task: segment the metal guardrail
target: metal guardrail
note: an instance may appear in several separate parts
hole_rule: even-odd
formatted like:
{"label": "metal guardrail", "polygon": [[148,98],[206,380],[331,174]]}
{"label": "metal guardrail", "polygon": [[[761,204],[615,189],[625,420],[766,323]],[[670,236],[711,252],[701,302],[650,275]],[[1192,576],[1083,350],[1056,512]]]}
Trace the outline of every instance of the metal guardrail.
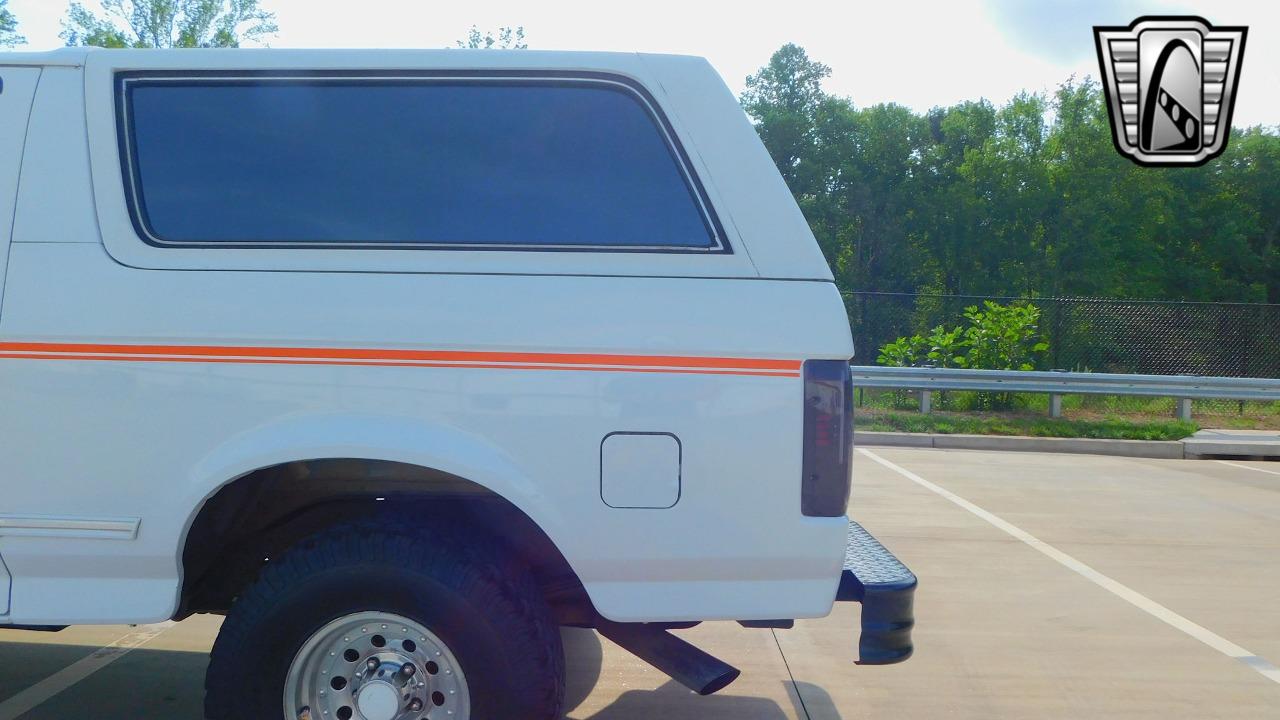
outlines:
{"label": "metal guardrail", "polygon": [[1192,399],[1280,400],[1280,379],[1145,375],[1041,371],[1011,371],[946,368],[908,368],[853,365],[851,369],[854,387],[882,388],[921,391],[921,412],[929,412],[931,408],[931,392],[945,390],[963,390],[1006,393],[1041,393],[1050,395],[1050,416],[1061,416],[1061,396],[1065,394],[1085,394],[1171,397],[1178,400],[1178,418],[1190,419]]}

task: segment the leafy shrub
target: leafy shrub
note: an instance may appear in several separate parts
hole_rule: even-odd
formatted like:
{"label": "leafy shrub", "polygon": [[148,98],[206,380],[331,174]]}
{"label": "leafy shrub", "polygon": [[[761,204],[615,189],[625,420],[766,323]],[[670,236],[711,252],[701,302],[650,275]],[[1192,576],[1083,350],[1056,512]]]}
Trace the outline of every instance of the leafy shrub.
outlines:
{"label": "leafy shrub", "polygon": [[910,337],[901,337],[892,342],[886,344],[881,347],[877,361],[882,365],[896,367],[912,367],[920,364],[924,356],[923,351],[927,341],[919,335]]}
{"label": "leafy shrub", "polygon": [[[960,367],[965,367],[968,362],[966,357],[961,354],[965,346],[965,342],[962,328],[956,327],[949,331],[940,325],[932,329],[928,337],[924,338],[927,349],[926,357],[930,365],[943,368]],[[939,409],[951,409],[952,403],[952,393],[948,391],[938,391],[937,396],[937,405]]]}
{"label": "leafy shrub", "polygon": [[[965,343],[969,349],[969,359],[973,367],[998,370],[1034,370],[1034,360],[1048,350],[1048,344],[1038,339],[1039,309],[1033,305],[1018,305],[1004,306],[985,300],[982,309],[974,305],[966,308],[964,316],[971,324],[965,330]],[[977,394],[979,409],[1006,409],[1014,406],[1017,398],[1013,393],[984,393]]]}
{"label": "leafy shrub", "polygon": [[965,331],[958,327],[948,331],[940,325],[932,329],[928,337],[924,338],[924,344],[928,349],[926,357],[932,365],[943,368],[958,367],[966,367],[969,363],[968,359],[961,353],[967,345]]}
{"label": "leafy shrub", "polygon": [[1001,370],[1034,370],[1034,360],[1049,349],[1048,343],[1038,340],[1038,325],[1040,310],[1033,305],[1016,305],[1004,306],[991,301],[985,301],[981,310],[978,306],[967,307],[963,316],[971,323],[964,331],[964,344],[969,350],[968,360],[971,367]]}
{"label": "leafy shrub", "polygon": [[[898,367],[912,367],[921,363],[926,354],[925,349],[927,343],[923,337],[917,335],[910,337],[901,337],[881,347],[877,361],[882,365]],[[908,403],[909,390],[896,390],[893,394],[893,405],[897,408],[905,408]]]}
{"label": "leafy shrub", "polygon": [[[881,347],[878,362],[885,366],[910,367],[925,365],[944,368],[951,367],[1004,370],[1033,370],[1036,362],[1050,347],[1039,338],[1039,308],[1029,304],[1006,306],[985,300],[982,306],[969,306],[963,314],[968,326],[958,326],[949,330],[940,325],[933,328],[927,336],[919,334],[899,338]],[[1015,396],[1008,393],[977,393],[977,409],[1009,408],[1015,403]],[[939,393],[939,407],[946,407],[949,402],[946,393]],[[899,393],[900,397],[895,396],[895,405],[901,407],[905,402],[905,393]]]}

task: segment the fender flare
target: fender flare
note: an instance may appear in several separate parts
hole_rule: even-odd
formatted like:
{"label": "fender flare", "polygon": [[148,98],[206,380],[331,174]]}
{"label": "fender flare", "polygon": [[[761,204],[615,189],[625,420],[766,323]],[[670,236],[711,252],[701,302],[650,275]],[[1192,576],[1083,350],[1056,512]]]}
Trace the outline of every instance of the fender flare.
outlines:
{"label": "fender flare", "polygon": [[[557,538],[559,529],[567,525],[563,514],[513,460],[496,445],[480,437],[451,426],[424,422],[413,418],[367,414],[344,413],[291,416],[241,432],[227,439],[193,465],[186,481],[184,506],[191,508],[181,531],[175,551],[180,593],[183,583],[182,557],[193,525],[208,501],[229,484],[257,470],[292,462],[342,458],[403,463],[446,473],[475,483],[508,501],[537,525],[576,572],[576,565]],[[181,597],[175,597],[174,608],[179,607]]]}

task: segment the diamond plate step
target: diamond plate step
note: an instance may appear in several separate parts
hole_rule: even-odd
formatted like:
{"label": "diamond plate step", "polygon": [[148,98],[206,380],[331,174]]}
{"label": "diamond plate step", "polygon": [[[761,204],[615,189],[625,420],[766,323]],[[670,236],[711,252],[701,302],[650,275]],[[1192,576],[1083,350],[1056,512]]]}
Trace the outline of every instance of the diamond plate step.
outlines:
{"label": "diamond plate step", "polygon": [[910,657],[914,649],[911,634],[914,624],[913,595],[918,582],[915,575],[896,557],[858,523],[849,521],[845,558],[836,600],[862,602],[862,630],[859,640],[859,664],[889,664],[903,661]]}

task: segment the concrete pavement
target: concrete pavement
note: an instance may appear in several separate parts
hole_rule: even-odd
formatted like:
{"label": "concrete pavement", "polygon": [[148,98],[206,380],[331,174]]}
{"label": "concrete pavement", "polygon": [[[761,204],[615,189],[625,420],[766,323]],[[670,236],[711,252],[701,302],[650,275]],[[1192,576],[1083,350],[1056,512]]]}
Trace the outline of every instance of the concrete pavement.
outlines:
{"label": "concrete pavement", "polygon": [[[916,657],[896,667],[854,667],[858,605],[840,604],[829,618],[800,621],[793,630],[747,630],[730,623],[709,623],[680,634],[744,670],[741,679],[716,696],[698,698],[589,630],[565,630],[569,670],[567,715],[574,720],[704,720],[902,718],[1280,718],[1280,684],[1077,571],[944,495],[949,493],[1172,614],[1273,664],[1280,660],[1280,463],[1169,460],[904,448],[871,448],[887,465],[857,455],[852,514],[918,573]],[[75,627],[54,635],[0,630],[0,720],[199,718],[204,666],[219,619],[197,616],[173,627],[14,717],[4,710],[48,693],[51,677],[67,681],[85,658],[134,629]],[[892,464],[928,483],[913,482]]]}

